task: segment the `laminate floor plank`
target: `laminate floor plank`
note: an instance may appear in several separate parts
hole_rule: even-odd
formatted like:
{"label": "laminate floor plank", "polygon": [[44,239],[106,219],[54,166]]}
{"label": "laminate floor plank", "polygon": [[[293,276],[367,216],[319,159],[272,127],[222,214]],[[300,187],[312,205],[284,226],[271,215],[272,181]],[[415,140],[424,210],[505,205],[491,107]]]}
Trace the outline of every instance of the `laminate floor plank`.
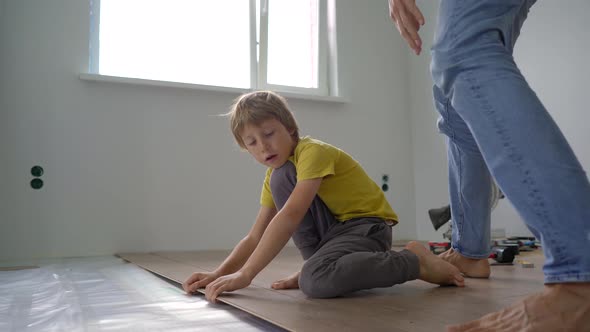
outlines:
{"label": "laminate floor plank", "polygon": [[[347,296],[333,299],[310,299],[298,290],[274,290],[270,288],[271,282],[285,277],[300,269],[303,262],[296,248],[286,247],[255,279],[250,287],[220,297],[220,301],[236,307],[290,331],[375,331],[416,332],[442,330],[445,325],[467,321],[498,310],[543,288],[542,255],[539,250],[516,257],[535,263],[534,268],[523,268],[520,264],[492,266],[492,275],[490,279],[466,279],[466,287],[441,287],[417,280],[392,287],[360,291]],[[119,254],[121,258],[181,284],[194,271],[212,271],[226,258],[230,251],[196,251],[192,252],[156,252],[148,254]]]}

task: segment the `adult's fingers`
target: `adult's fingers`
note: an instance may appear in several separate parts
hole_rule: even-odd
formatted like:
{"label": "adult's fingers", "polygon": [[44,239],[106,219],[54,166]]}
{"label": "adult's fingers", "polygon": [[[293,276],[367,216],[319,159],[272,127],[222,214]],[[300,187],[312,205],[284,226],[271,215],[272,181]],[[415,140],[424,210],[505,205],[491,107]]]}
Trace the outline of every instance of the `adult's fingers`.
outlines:
{"label": "adult's fingers", "polygon": [[418,25],[423,25],[425,24],[425,20],[423,15],[418,7],[415,2],[409,2],[411,3],[407,3],[407,9],[411,14],[417,21],[420,24]]}
{"label": "adult's fingers", "polygon": [[418,36],[418,31],[420,27],[420,25],[415,17],[410,13],[406,11],[402,11],[401,10],[400,15],[403,25],[408,33],[412,39],[416,41],[420,41],[421,40],[419,34]]}
{"label": "adult's fingers", "polygon": [[420,10],[417,6],[414,0],[390,0],[389,2],[390,18],[394,21],[399,32],[409,46],[416,54],[420,54],[422,47],[422,40],[418,32],[420,29],[421,25],[425,24],[425,20]]}
{"label": "adult's fingers", "polygon": [[399,32],[402,37],[407,43],[412,50],[418,55],[421,51],[421,46],[422,42],[421,39],[417,33],[417,29],[419,29],[419,25],[417,20],[410,18],[406,12],[406,8],[404,5],[403,1],[392,0],[390,3],[390,15],[394,21]]}
{"label": "adult's fingers", "polygon": [[421,44],[419,45],[413,37],[409,34],[407,30],[403,25],[399,24],[398,25],[398,31],[399,29],[401,35],[407,43],[412,50],[418,55],[421,51]]}
{"label": "adult's fingers", "polygon": [[411,16],[421,25],[425,25],[425,19],[417,5],[415,0],[389,0],[389,6],[390,12],[396,9],[403,13],[406,13]]}
{"label": "adult's fingers", "polygon": [[396,6],[395,8],[394,0],[389,0],[389,13],[390,17],[395,24],[397,21],[397,16],[396,18],[397,13],[395,13],[397,10]]}
{"label": "adult's fingers", "polygon": [[397,25],[401,23],[401,18],[400,14],[399,9],[398,7],[392,7],[394,8],[390,8],[390,16],[394,23]]}

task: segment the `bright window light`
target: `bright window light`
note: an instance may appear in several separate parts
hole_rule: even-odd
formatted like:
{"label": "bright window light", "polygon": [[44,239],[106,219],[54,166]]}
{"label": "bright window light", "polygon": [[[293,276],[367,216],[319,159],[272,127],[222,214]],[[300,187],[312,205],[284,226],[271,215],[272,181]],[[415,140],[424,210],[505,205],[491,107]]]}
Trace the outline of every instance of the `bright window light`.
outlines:
{"label": "bright window light", "polygon": [[279,0],[270,2],[268,12],[269,19],[268,34],[268,59],[267,80],[269,84],[278,85],[286,85],[307,88],[318,88],[318,0],[307,0],[289,1]]}
{"label": "bright window light", "polygon": [[250,84],[249,2],[244,0],[165,0],[100,0],[100,25],[99,74],[209,85],[248,88]]}
{"label": "bright window light", "polygon": [[246,89],[267,89],[329,96],[327,76],[328,58],[335,59],[333,54],[328,54],[328,31],[335,31],[327,28],[327,0],[91,0],[92,5],[91,50],[91,72],[103,75]]}

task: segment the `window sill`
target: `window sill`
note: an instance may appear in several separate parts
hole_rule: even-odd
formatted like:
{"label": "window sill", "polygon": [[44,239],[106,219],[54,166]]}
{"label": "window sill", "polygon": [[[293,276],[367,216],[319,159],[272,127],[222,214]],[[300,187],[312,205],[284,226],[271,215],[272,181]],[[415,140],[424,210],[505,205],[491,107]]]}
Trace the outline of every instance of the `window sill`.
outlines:
{"label": "window sill", "polygon": [[[234,94],[241,94],[254,90],[246,89],[225,87],[213,86],[179,82],[163,81],[125,77],[113,76],[89,73],[80,73],[79,78],[86,81],[118,83],[147,86],[167,87],[176,88],[218,92]],[[328,96],[310,95],[288,92],[276,91],[286,98],[336,103],[349,103],[346,98],[339,96]]]}

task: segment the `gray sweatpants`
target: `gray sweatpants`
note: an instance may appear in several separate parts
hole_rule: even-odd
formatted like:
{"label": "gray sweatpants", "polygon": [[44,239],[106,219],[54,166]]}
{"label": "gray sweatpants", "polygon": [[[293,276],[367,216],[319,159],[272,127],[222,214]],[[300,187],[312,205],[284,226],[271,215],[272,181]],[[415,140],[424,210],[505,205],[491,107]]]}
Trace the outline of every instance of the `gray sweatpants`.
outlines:
{"label": "gray sweatpants", "polygon": [[[388,287],[418,278],[419,274],[419,261],[417,256],[408,250],[398,252],[391,250],[392,238],[391,226],[387,225],[382,218],[357,218],[342,222],[335,219],[331,212],[320,198],[316,196],[298,228],[292,237],[295,244],[300,251],[305,261],[299,279],[299,287],[308,297],[323,298],[335,297],[359,290],[380,287]],[[270,182],[271,189],[276,208],[280,210],[284,205],[292,192],[297,181],[295,165],[288,161],[283,167],[273,170]]]}

